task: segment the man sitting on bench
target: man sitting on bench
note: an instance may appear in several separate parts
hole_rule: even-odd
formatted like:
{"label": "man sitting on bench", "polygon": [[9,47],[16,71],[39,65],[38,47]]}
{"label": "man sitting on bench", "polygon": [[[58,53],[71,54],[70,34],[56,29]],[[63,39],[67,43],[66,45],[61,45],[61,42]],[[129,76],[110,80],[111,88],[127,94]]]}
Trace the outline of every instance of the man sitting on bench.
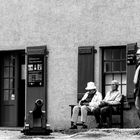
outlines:
{"label": "man sitting on bench", "polygon": [[122,96],[122,95],[118,90],[119,82],[117,80],[113,80],[111,83],[111,91],[107,92],[107,93],[104,99],[100,102],[99,107],[94,110],[93,109],[93,113],[95,116],[96,122],[99,123],[98,127],[96,128],[108,127],[109,125],[109,121],[107,124],[107,116],[108,118],[113,108],[111,105],[121,104],[120,103]]}
{"label": "man sitting on bench", "polygon": [[87,91],[84,95],[82,99],[79,101],[79,105],[75,106],[73,109],[73,114],[71,120],[72,125],[70,129],[77,129],[77,125],[76,125],[78,118],[79,111],[81,110],[81,116],[82,128],[85,128],[83,129],[87,128],[87,127],[86,123],[85,125],[87,117],[87,112],[89,111],[93,111],[97,106],[98,108],[98,106],[102,99],[102,94],[99,92],[98,92],[94,83],[95,82],[88,82],[87,85],[87,87],[85,88]]}

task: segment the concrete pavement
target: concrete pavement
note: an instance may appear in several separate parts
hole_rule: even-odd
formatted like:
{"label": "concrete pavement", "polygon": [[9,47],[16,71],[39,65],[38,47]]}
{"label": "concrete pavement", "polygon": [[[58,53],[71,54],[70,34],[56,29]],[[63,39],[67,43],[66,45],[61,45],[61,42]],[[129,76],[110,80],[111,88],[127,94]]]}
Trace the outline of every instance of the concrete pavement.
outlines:
{"label": "concrete pavement", "polygon": [[117,128],[105,129],[100,129],[80,130],[66,130],[59,132],[54,132],[47,136],[45,135],[35,135],[27,136],[20,132],[24,128],[7,128],[1,127],[0,130],[0,140],[19,140],[17,139],[26,140],[43,140],[45,139],[50,140],[54,139],[55,140],[91,140],[140,140],[140,128],[134,129],[121,129]]}

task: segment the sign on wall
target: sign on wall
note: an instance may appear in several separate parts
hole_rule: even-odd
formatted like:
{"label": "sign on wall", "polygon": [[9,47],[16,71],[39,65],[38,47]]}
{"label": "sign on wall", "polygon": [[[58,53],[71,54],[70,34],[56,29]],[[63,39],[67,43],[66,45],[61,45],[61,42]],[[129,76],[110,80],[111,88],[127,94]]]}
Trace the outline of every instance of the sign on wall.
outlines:
{"label": "sign on wall", "polygon": [[134,50],[128,50],[127,55],[127,65],[136,65],[136,51]]}
{"label": "sign on wall", "polygon": [[37,87],[39,86],[43,86],[43,81],[44,73],[43,75],[44,71],[43,73],[44,62],[43,55],[29,55],[28,58],[28,68],[27,66],[28,74],[28,86],[34,86],[32,87],[37,86]]}

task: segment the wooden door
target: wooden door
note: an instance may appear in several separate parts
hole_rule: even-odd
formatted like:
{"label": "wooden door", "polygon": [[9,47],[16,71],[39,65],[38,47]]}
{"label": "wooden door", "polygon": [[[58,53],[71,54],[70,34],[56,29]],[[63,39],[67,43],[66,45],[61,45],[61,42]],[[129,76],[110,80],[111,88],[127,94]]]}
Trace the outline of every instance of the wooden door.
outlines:
{"label": "wooden door", "polygon": [[0,125],[3,126],[17,126],[17,100],[18,82],[17,83],[18,75],[18,71],[17,66],[18,62],[17,55],[14,53],[3,53],[5,52],[1,53],[0,62],[1,60],[1,79],[0,88],[1,86],[0,101]]}

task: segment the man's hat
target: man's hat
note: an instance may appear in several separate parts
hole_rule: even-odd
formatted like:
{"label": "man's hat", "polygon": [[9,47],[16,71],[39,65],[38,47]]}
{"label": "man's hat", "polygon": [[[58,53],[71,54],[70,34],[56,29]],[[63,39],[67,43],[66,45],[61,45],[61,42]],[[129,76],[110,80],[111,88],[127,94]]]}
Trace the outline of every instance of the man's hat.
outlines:
{"label": "man's hat", "polygon": [[96,87],[94,83],[95,82],[88,82],[87,85],[88,86],[84,89],[89,90],[96,89]]}

